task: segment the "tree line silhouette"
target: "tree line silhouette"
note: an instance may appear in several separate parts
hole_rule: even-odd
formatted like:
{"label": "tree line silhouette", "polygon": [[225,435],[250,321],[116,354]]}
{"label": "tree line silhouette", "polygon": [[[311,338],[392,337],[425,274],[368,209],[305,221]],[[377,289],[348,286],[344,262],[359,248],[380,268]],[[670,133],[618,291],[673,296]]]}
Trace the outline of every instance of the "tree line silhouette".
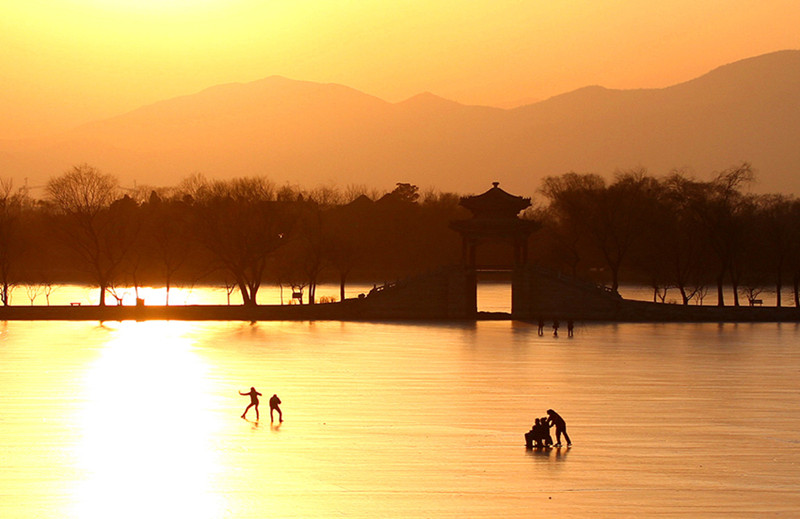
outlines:
{"label": "tree line silhouette", "polygon": [[[238,289],[244,305],[255,305],[262,285],[307,287],[308,303],[316,303],[316,285],[321,282],[338,282],[342,300],[348,281],[383,282],[461,261],[461,238],[447,227],[450,221],[469,218],[456,193],[422,192],[413,184],[399,182],[391,192],[368,191],[364,186],[302,188],[290,185],[278,186],[264,177],[212,180],[196,174],[174,187],[121,189],[115,177],[83,163],[48,181],[45,197],[33,199],[25,188],[15,190],[10,180],[0,182],[0,300],[7,306],[14,286],[41,286],[46,293],[58,283],[84,283],[99,287],[99,305],[106,305],[108,294],[118,299],[121,287],[161,286],[169,288],[197,284],[225,286],[229,295]],[[533,206],[520,216],[541,222],[541,229],[531,236],[530,261],[617,289],[624,283],[652,286],[654,300],[666,301],[667,290],[678,290],[682,304],[701,303],[709,289],[716,288],[718,305],[725,305],[725,291],[729,288],[734,306],[740,304],[740,294],[752,302],[768,287],[775,291],[777,306],[782,306],[781,291],[790,282],[796,307],[800,305],[800,200],[790,196],[749,194],[745,190],[755,177],[747,163],[716,174],[711,181],[698,181],[679,171],[658,179],[642,169],[620,172],[610,182],[595,174],[568,173],[544,179]],[[482,252],[481,262],[501,263],[507,252],[499,245]]]}

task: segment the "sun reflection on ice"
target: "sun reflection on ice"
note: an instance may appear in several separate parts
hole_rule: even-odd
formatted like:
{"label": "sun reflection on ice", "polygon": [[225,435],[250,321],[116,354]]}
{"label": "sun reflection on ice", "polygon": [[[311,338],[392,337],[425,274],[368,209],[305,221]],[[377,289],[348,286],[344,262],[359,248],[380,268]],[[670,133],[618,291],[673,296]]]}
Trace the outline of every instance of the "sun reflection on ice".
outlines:
{"label": "sun reflection on ice", "polygon": [[224,506],[213,491],[214,477],[220,471],[212,444],[215,430],[220,427],[207,403],[213,399],[207,377],[207,367],[200,356],[192,351],[192,341],[186,337],[187,324],[171,322],[116,323],[113,336],[85,380],[87,400],[78,424],[83,432],[77,455],[83,479],[78,483],[76,516],[81,518],[134,517],[219,517]]}

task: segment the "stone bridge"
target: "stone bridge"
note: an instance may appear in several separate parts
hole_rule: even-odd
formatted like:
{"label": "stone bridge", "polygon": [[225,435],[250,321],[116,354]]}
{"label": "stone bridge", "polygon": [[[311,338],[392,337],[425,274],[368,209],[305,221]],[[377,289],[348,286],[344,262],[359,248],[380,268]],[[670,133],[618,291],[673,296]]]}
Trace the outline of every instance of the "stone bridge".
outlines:
{"label": "stone bridge", "polygon": [[477,311],[477,278],[481,269],[458,265],[444,267],[379,288],[362,298],[344,301],[342,309],[349,318],[379,320],[455,320],[510,319],[535,322],[541,319],[550,322],[554,320],[640,322],[800,322],[800,309],[792,307],[726,307],[671,304],[626,300],[609,289],[533,265],[517,266],[509,270],[511,277],[512,305],[511,314],[488,314]]}
{"label": "stone bridge", "polygon": [[[351,307],[364,317],[372,319],[465,319],[495,318],[499,316],[479,313],[477,307],[477,279],[481,269],[460,265],[447,266],[376,289]],[[511,276],[512,302],[511,314],[505,317],[522,320],[554,319],[583,319],[602,320],[615,318],[626,302],[615,293],[603,288],[533,266],[518,266],[508,270]]]}

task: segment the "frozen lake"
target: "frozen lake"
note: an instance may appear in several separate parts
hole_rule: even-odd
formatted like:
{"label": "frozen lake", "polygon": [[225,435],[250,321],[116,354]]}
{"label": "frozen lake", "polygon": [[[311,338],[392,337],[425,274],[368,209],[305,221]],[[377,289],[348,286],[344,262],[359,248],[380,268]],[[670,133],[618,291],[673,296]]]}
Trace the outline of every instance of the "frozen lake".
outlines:
{"label": "frozen lake", "polygon": [[[475,324],[407,324],[308,322],[233,323],[153,322],[134,323],[12,322],[2,324],[0,343],[0,518],[9,519],[39,517],[95,518],[124,517],[260,518],[267,517],[430,518],[499,517],[716,517],[793,516],[800,507],[800,329],[796,324],[666,324],[578,325],[574,338],[538,336],[535,326],[510,322],[482,322]],[[550,407],[565,417],[574,447],[527,452],[522,435]],[[263,394],[260,423],[239,419],[249,399],[238,394],[253,385]],[[270,424],[267,400],[275,392],[282,398],[286,422]]]}

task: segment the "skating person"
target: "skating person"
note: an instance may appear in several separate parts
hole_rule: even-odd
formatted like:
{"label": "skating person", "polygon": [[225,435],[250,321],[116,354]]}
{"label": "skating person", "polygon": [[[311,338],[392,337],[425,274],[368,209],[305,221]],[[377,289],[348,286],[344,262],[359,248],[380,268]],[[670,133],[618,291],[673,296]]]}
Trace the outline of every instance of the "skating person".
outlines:
{"label": "skating person", "polygon": [[256,420],[259,420],[259,408],[258,410],[259,403],[258,396],[262,395],[253,387],[251,387],[249,392],[244,393],[240,391],[239,394],[243,396],[249,395],[251,399],[251,403],[247,406],[244,412],[241,416],[244,420],[248,411],[251,407],[255,406],[256,416]]}
{"label": "skating person", "polygon": [[274,421],[273,411],[277,411],[279,414],[279,423],[283,422],[282,417],[282,412],[279,406],[281,401],[277,395],[273,394],[269,401],[270,409],[270,413],[271,421]]}

